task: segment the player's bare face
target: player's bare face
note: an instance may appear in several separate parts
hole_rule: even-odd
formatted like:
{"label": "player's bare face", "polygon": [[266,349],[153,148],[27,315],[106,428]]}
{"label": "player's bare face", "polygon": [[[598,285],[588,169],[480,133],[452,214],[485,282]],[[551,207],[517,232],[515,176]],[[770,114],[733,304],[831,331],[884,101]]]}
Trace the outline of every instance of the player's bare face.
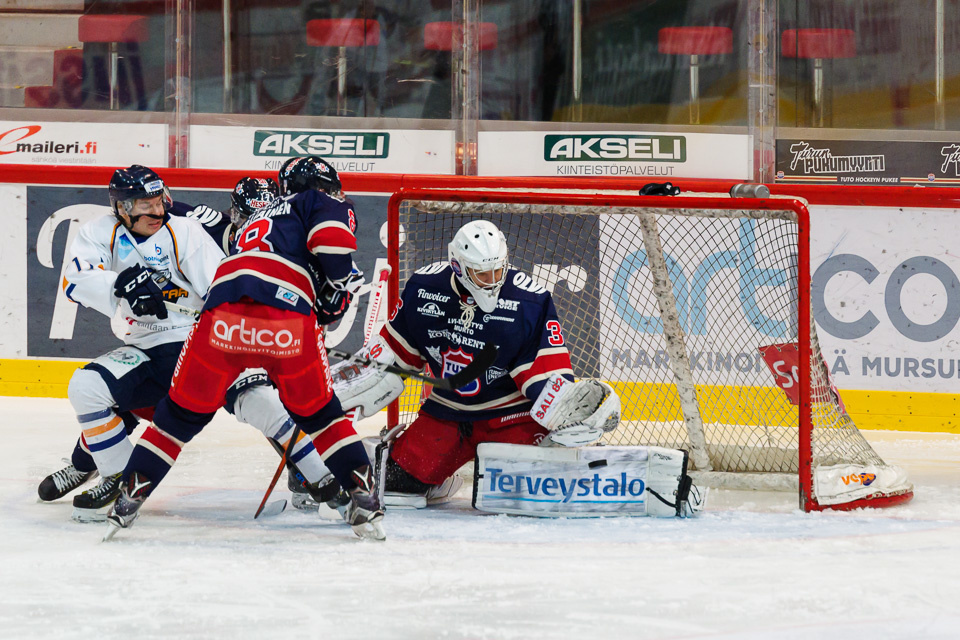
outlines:
{"label": "player's bare face", "polygon": [[504,269],[502,268],[484,271],[478,271],[468,268],[467,272],[473,283],[480,288],[491,288],[500,283],[504,275]]}
{"label": "player's bare face", "polygon": [[163,199],[161,195],[156,197],[136,200],[133,207],[128,216],[131,226],[133,232],[143,236],[150,236],[157,232],[163,225],[164,213]]}

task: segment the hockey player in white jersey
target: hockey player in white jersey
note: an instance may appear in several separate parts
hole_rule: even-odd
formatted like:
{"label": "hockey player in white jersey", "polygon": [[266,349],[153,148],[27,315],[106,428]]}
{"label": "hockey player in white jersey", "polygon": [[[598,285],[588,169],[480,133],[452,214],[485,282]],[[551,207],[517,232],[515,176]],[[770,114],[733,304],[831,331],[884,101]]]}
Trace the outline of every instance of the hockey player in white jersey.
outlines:
{"label": "hockey player in white jersey", "polygon": [[[75,520],[102,520],[110,504],[118,494],[119,476],[133,448],[128,435],[137,424],[130,411],[152,408],[167,392],[181,348],[195,321],[191,316],[167,312],[165,300],[198,311],[223,253],[197,221],[167,214],[173,200],[160,177],[149,168],[137,165],[116,171],[109,185],[111,209],[104,208],[105,215],[83,226],[71,247],[64,285],[67,298],[113,318],[118,312],[127,330],[121,338],[126,345],[101,356],[75,372],[68,386],[68,397],[77,414],[82,431],[68,466],[44,479],[37,490],[42,501],[58,499],[100,474],[99,485],[74,497]],[[249,385],[254,376],[242,376],[233,387],[232,408],[241,421],[249,422],[280,443],[289,439],[293,426],[274,391]],[[308,438],[296,444],[292,458],[312,483],[320,480],[326,471]]]}
{"label": "hockey player in white jersey", "polygon": [[[385,505],[419,506],[449,498],[463,482],[453,474],[476,455],[477,445],[486,442],[577,446],[595,441],[619,424],[619,398],[608,384],[594,380],[574,381],[569,352],[550,293],[527,275],[509,267],[506,240],[494,223],[476,220],[461,227],[449,245],[449,261],[421,268],[406,282],[397,310],[367,352],[372,359],[418,371],[426,365],[445,376],[460,370],[489,341],[500,347],[496,362],[481,378],[454,392],[434,389],[421,408],[418,416],[394,442],[385,463]],[[372,368],[360,369],[349,363],[341,363],[333,368],[336,393],[345,408],[359,407],[363,416],[370,416],[398,396],[404,387],[398,376]]]}

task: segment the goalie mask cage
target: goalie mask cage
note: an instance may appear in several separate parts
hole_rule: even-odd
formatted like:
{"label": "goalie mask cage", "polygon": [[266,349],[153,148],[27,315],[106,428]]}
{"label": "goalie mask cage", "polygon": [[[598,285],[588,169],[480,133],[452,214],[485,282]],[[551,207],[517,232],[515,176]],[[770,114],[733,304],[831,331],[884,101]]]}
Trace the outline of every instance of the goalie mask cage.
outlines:
{"label": "goalie mask cage", "polygon": [[[522,192],[413,189],[399,191],[390,199],[388,223],[391,309],[412,271],[447,259],[447,245],[461,225],[478,218],[493,221],[507,237],[511,266],[526,273],[552,292],[577,377],[607,380],[621,396],[622,424],[602,441],[611,445],[653,445],[687,450],[698,482],[715,487],[799,490],[800,505],[805,511],[894,505],[910,500],[913,491],[901,469],[884,463],[858,431],[830,380],[811,318],[808,213],[804,200],[794,198],[738,199],[713,193],[662,197],[549,192]],[[410,422],[429,390],[408,381],[408,389],[391,413],[391,424]]]}

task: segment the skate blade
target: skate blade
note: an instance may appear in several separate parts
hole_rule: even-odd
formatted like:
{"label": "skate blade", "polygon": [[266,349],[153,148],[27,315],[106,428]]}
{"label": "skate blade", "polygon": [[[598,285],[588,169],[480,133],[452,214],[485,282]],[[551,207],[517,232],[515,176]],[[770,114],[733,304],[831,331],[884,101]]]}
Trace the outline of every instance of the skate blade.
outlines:
{"label": "skate blade", "polygon": [[325,503],[318,506],[315,509],[319,519],[325,521],[338,521],[345,524],[347,523],[343,519],[343,510]]}
{"label": "skate blade", "polygon": [[107,517],[112,507],[112,503],[100,509],[87,509],[75,507],[72,514],[71,519],[76,522],[81,523],[101,523],[107,521]]}
{"label": "skate blade", "polygon": [[107,542],[111,540],[121,528],[121,527],[108,520],[108,531],[103,537],[101,542]]}
{"label": "skate blade", "polygon": [[259,515],[259,517],[273,517],[282,513],[287,508],[287,500],[281,499],[272,502],[266,505]]}
{"label": "skate blade", "polygon": [[386,537],[385,532],[379,519],[374,521],[369,521],[365,523],[356,525],[351,525],[352,531],[359,537],[366,540],[385,541]]}

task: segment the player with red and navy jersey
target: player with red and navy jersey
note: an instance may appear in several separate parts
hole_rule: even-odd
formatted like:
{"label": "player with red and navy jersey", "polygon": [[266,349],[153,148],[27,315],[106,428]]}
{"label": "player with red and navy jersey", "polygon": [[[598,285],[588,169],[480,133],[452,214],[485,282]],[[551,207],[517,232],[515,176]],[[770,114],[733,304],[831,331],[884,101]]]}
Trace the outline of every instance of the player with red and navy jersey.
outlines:
{"label": "player with red and navy jersey", "polygon": [[108,518],[113,531],[132,525],[143,502],[165,476],[183,448],[211,419],[231,383],[244,369],[265,368],[291,418],[311,439],[330,471],[352,499],[343,516],[359,536],[383,540],[382,514],[367,454],[334,394],[323,339],[323,324],[339,316],[351,300],[352,253],[356,250],[356,217],[351,205],[342,198],[340,181],[333,167],[316,156],[288,160],[278,173],[284,197],[246,219],[234,235],[235,253],[222,261],[216,271],[201,316],[187,340],[176,367],[169,395],[158,404],[153,423],[140,440],[123,473],[123,490]]}
{"label": "player with red and navy jersey", "polygon": [[[455,391],[433,389],[416,418],[394,442],[387,462],[385,487],[388,492],[421,495],[429,502],[445,498],[460,486],[454,472],[474,457],[479,443],[537,444],[545,438],[552,438],[565,426],[565,436],[576,429],[578,445],[584,434],[597,439],[604,428],[585,427],[582,421],[598,411],[600,403],[611,400],[599,414],[610,415],[618,401],[612,389],[597,381],[575,382],[569,353],[550,293],[526,274],[508,267],[506,239],[495,225],[481,219],[462,226],[449,245],[449,261],[426,266],[412,275],[405,285],[396,312],[381,331],[379,342],[368,348],[371,358],[417,372],[427,366],[432,373],[446,378],[466,366],[487,343],[494,343],[499,349],[497,359],[478,379]],[[399,394],[389,374],[374,374],[372,370],[351,378],[349,365],[336,366],[337,393],[345,407],[359,406],[366,416]],[[572,397],[579,397],[577,409],[570,410]],[[571,439],[559,436],[558,443],[567,444]],[[421,506],[414,502],[397,501],[408,506]]]}

